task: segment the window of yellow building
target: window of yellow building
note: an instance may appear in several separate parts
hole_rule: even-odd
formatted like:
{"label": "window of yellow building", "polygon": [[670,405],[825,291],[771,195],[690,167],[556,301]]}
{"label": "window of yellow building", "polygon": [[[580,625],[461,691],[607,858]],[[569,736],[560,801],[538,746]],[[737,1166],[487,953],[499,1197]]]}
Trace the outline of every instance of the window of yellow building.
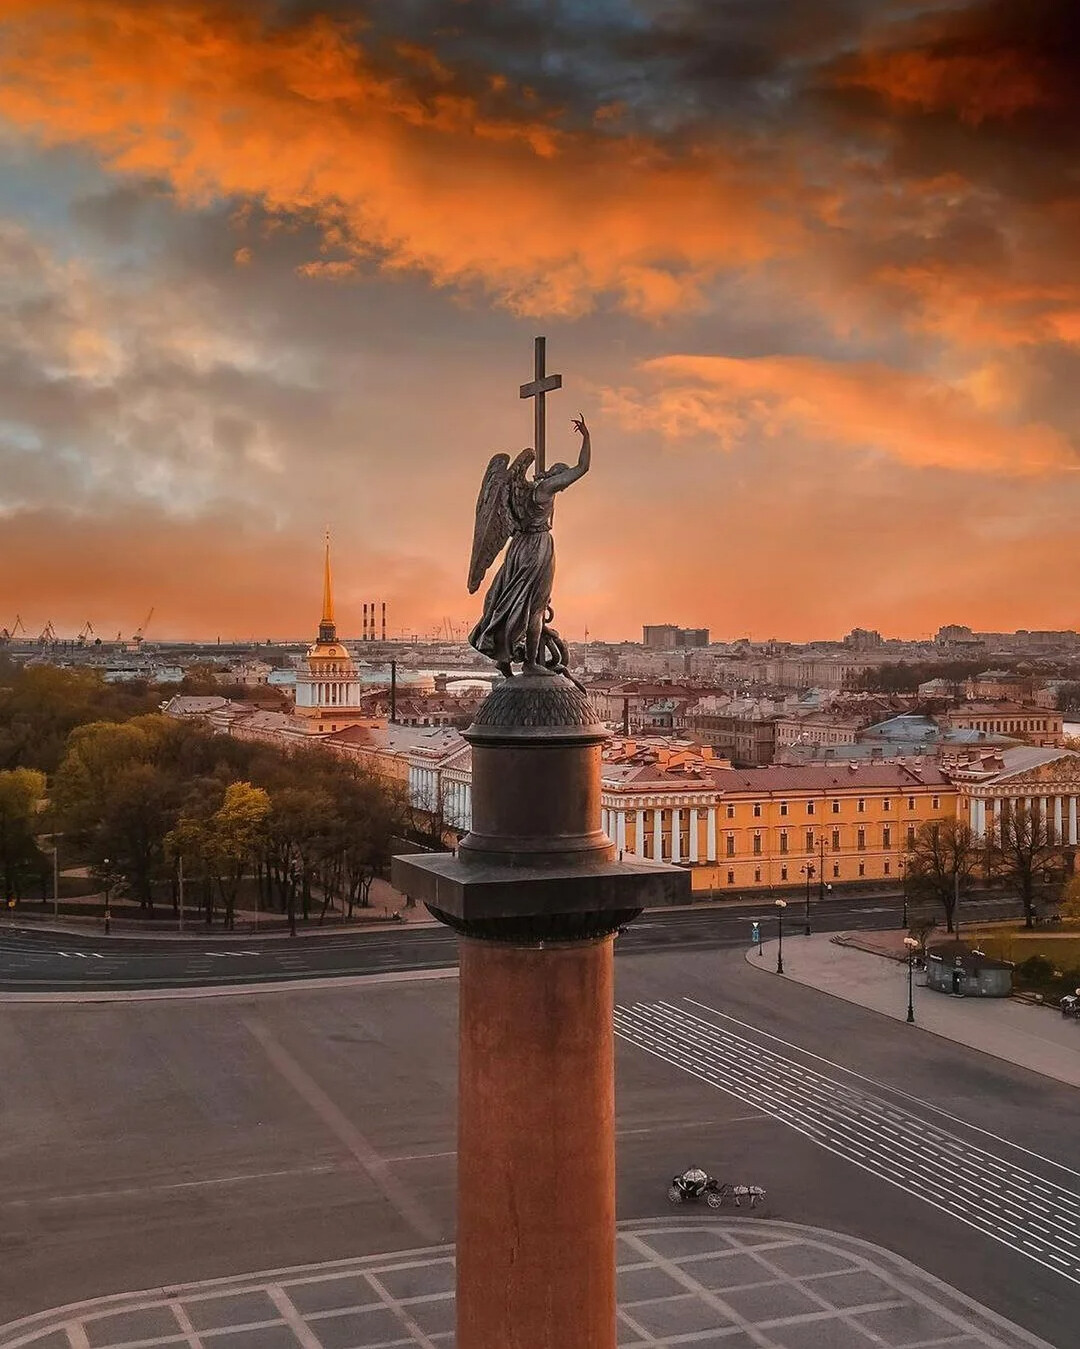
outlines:
{"label": "window of yellow building", "polygon": [[809,817],[815,814],[815,803],[812,799],[806,802],[807,808],[806,812]]}
{"label": "window of yellow building", "polygon": [[887,825],[883,829],[883,848],[888,849],[891,845],[891,827]]}
{"label": "window of yellow building", "polygon": [[761,855],[762,851],[762,840],[759,832],[755,832],[753,839],[753,851],[755,855]]}
{"label": "window of yellow building", "polygon": [[781,830],[779,837],[779,850],[781,854],[787,854],[789,850],[788,845],[788,834],[786,830]]}
{"label": "window of yellow building", "polygon": [[857,832],[857,848],[860,850],[865,850],[866,844],[866,833],[865,828],[860,827]]}
{"label": "window of yellow building", "polygon": [[734,885],[735,881],[735,874],[734,870],[727,870],[727,885]]}
{"label": "window of yellow building", "polygon": [[814,831],[811,829],[807,829],[805,839],[806,853],[813,853],[815,846]]}
{"label": "window of yellow building", "polygon": [[884,798],[882,802],[882,808],[884,812],[889,812],[891,809],[891,800],[888,798]]}
{"label": "window of yellow building", "polygon": [[841,814],[841,803],[839,799],[834,799],[832,802],[832,814]]}
{"label": "window of yellow building", "polygon": [[728,833],[726,837],[726,856],[731,857],[735,856],[735,838],[734,834]]}
{"label": "window of yellow building", "polygon": [[908,796],[908,810],[912,812],[915,808],[915,796]]}
{"label": "window of yellow building", "polygon": [[781,867],[781,881],[786,882],[788,878],[788,869],[786,865]]}
{"label": "window of yellow building", "polygon": [[935,795],[932,799],[932,809],[936,810],[940,808],[940,798]]}
{"label": "window of yellow building", "polygon": [[761,803],[755,802],[753,805],[753,814],[754,818],[761,818],[762,812]]}
{"label": "window of yellow building", "polygon": [[780,815],[783,817],[788,815],[788,801],[780,801]]}
{"label": "window of yellow building", "polygon": [[836,828],[832,829],[831,845],[833,851],[839,851],[841,846],[840,841],[840,830]]}
{"label": "window of yellow building", "polygon": [[730,820],[735,818],[735,808],[734,804],[728,804],[726,807],[726,818]]}
{"label": "window of yellow building", "polygon": [[865,799],[860,797],[857,801],[857,813],[865,813]]}

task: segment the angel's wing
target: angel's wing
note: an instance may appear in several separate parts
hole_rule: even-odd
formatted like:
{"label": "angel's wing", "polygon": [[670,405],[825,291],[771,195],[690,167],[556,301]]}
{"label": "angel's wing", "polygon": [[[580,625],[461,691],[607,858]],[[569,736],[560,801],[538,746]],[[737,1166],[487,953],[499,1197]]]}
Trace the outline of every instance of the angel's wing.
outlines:
{"label": "angel's wing", "polygon": [[512,523],[509,511],[509,454],[501,453],[493,456],[486,470],[478,496],[468,582],[469,594],[476,593],[488,569],[510,536]]}

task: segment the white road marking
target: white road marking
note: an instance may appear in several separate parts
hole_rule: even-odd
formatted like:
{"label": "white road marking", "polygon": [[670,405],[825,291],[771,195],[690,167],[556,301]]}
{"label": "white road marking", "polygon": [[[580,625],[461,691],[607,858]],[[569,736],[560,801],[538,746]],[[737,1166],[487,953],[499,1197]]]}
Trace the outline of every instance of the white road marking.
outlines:
{"label": "white road marking", "polygon": [[[895,1186],[1080,1285],[1080,1196],[940,1129],[916,1115],[822,1075],[677,1005],[661,1002],[616,1008],[616,1034],[659,1058],[755,1107],[859,1168]],[[1044,1220],[1044,1238],[1030,1221],[1034,1215]]]}
{"label": "white road marking", "polygon": [[755,1033],[759,1036],[796,1051],[806,1057],[825,1064],[880,1091],[886,1091],[899,1098],[908,1100],[942,1117],[1046,1164],[1080,1179],[1080,1172],[1051,1158],[1045,1156],[979,1126],[970,1123],[928,1101],[923,1100],[900,1089],[891,1087],[845,1066],[765,1031],[691,998],[685,998],[686,1003]]}

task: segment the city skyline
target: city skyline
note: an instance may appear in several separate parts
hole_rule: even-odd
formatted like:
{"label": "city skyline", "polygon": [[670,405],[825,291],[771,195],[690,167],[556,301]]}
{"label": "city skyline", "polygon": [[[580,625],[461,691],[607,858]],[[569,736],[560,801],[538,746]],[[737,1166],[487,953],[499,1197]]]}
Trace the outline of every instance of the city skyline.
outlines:
{"label": "city skyline", "polygon": [[570,639],[639,640],[642,622],[675,620],[725,634],[804,641],[866,625],[919,639],[956,620],[979,630],[1073,629],[1080,424],[1073,399],[1079,337],[1076,63],[1080,34],[1066,0],[940,2],[827,0],[807,23],[790,5],[505,5],[197,0],[0,0],[0,325],[7,355],[0,368],[0,506],[7,549],[0,624],[130,634],[153,605],[152,638],[281,638],[315,630],[323,527],[332,527],[341,631],[360,633],[363,601],[386,600],[391,632],[419,632],[477,617],[464,589],[473,506],[487,457],[530,442],[532,409],[518,398],[539,332],[565,387],[548,399],[549,460],[572,452],[571,418],[583,411],[594,433],[594,470],[576,498],[559,502],[555,624]]}

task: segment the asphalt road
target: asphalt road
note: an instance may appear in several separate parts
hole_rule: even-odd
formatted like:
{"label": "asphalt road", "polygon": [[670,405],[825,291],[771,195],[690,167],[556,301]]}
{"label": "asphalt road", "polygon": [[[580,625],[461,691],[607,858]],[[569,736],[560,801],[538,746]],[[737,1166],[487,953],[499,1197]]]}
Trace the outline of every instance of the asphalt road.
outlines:
{"label": "asphalt road", "polygon": [[[414,1248],[453,1239],[457,980],[412,980],[293,989],[278,997],[5,1007],[0,1026],[0,1322],[78,1298],[310,1262]],[[891,1249],[1063,1349],[1075,1349],[1080,1300],[1077,1269],[1080,1162],[1075,1090],[803,986],[770,979],[721,944],[634,951],[625,938],[616,971],[618,1212],[623,1219],[675,1217],[664,1196],[671,1176],[694,1162],[732,1182],[762,1184],[769,1193],[758,1215],[846,1232]]]}
{"label": "asphalt road", "polygon": [[[213,936],[172,939],[54,933],[15,926],[0,928],[0,992],[99,991],[224,986],[453,967],[457,959],[456,936],[444,927],[401,925],[374,931],[335,933],[332,929],[291,939],[285,936],[228,938]],[[762,918],[765,937],[776,934],[776,917],[771,905],[758,903],[671,911],[649,910],[616,943],[619,954],[667,950],[708,950],[749,945],[752,920]],[[893,899],[865,898],[812,901],[811,920],[815,932],[894,927],[900,923],[901,905]],[[1016,905],[1003,899],[967,902],[964,915],[982,918],[1012,914]],[[804,930],[804,905],[792,902],[785,913],[785,930],[792,936]]]}

